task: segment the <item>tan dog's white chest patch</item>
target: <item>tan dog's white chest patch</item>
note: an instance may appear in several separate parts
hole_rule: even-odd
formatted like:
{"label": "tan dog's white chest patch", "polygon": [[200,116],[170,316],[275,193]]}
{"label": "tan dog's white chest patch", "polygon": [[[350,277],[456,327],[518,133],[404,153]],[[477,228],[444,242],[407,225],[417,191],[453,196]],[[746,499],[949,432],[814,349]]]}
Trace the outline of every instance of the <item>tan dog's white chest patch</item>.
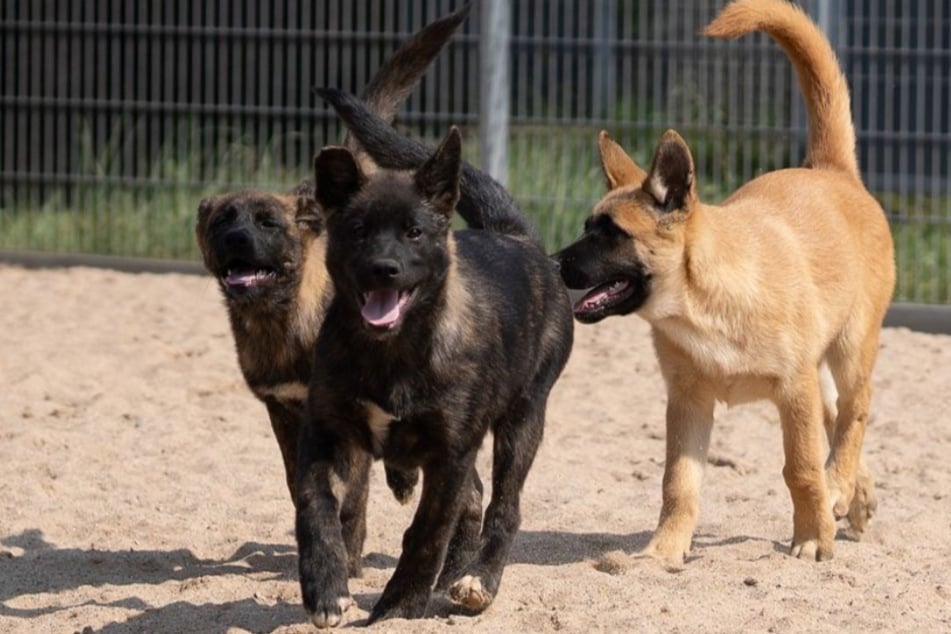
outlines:
{"label": "tan dog's white chest patch", "polygon": [[398,418],[391,413],[384,410],[374,403],[366,401],[361,401],[366,411],[367,418],[366,421],[372,435],[373,449],[374,453],[381,453],[388,437],[390,425]]}

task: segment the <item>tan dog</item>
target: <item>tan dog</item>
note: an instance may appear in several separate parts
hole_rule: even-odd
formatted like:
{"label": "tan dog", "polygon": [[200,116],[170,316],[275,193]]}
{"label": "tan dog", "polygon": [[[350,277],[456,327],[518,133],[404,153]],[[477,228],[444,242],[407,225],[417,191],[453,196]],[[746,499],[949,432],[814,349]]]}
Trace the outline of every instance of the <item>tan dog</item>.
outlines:
{"label": "tan dog", "polygon": [[[873,482],[861,457],[880,327],[893,290],[895,273],[892,241],[885,215],[859,179],[847,85],[828,41],[800,9],[782,0],[739,0],[726,7],[704,32],[716,38],[732,38],[760,29],[781,44],[795,67],[810,115],[808,152],[804,167],[771,172],[748,182],[718,207],[698,200],[692,156],[682,137],[670,130],[661,138],[648,173],[641,169],[603,131],[600,138],[601,162],[610,192],[597,205],[581,239],[555,255],[568,288],[594,288],[574,305],[577,319],[592,323],[609,315],[635,312],[651,324],[656,353],[668,388],[666,462],[659,525],[645,552],[669,562],[681,563],[688,553],[698,517],[699,493],[717,401],[733,404],[769,398],[779,408],[786,462],[783,472],[795,508],[791,554],[820,560],[832,557],[836,517],[847,517],[854,531],[861,532],[875,509]],[[823,466],[823,423],[832,449]]]}

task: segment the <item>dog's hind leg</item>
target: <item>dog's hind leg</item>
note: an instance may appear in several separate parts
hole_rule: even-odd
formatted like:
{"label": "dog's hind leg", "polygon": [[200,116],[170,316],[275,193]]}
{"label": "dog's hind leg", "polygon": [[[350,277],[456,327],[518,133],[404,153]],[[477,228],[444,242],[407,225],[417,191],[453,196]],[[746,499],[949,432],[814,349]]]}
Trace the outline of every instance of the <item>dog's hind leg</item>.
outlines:
{"label": "dog's hind leg", "polygon": [[699,516],[699,497],[712,429],[715,399],[711,390],[693,381],[688,385],[673,377],[668,380],[668,401],[666,419],[666,459],[662,489],[662,507],[657,528],[643,553],[674,565],[681,565],[689,552],[693,535]]}
{"label": "dog's hind leg", "polygon": [[403,537],[403,550],[395,571],[370,615],[369,623],[388,618],[419,618],[424,615],[431,596],[431,590],[444,560],[460,514],[466,502],[466,495],[459,495],[471,487],[469,479],[473,473],[478,446],[461,454],[450,453],[438,456],[423,466],[423,484],[419,505],[413,520]]}
{"label": "dog's hind leg", "polygon": [[473,561],[479,552],[482,517],[483,485],[474,467],[470,478],[472,483],[466,503],[457,522],[454,534],[450,542],[443,568],[436,585],[437,590],[444,591],[448,589],[449,585],[460,577],[464,568]]}
{"label": "dog's hind leg", "polygon": [[[520,524],[520,497],[523,485],[542,439],[545,413],[544,401],[524,399],[510,410],[505,418],[493,427],[493,446],[492,493],[490,502],[486,510],[478,556],[449,587],[449,596],[453,601],[472,611],[482,611],[490,605],[497,593],[506,560]],[[548,398],[546,389],[543,398]]]}
{"label": "dog's hind leg", "polygon": [[831,559],[836,525],[828,501],[828,491],[823,469],[822,450],[823,405],[817,368],[807,368],[785,382],[776,390],[775,401],[780,413],[785,459],[783,475],[792,498],[794,514],[794,532],[790,554],[799,558]]}
{"label": "dog's hind leg", "polygon": [[396,499],[400,504],[404,505],[408,504],[411,500],[413,492],[419,480],[419,470],[415,468],[409,469],[405,469],[390,465],[385,463],[385,478],[388,486]]}
{"label": "dog's hind leg", "polygon": [[342,534],[347,554],[348,568],[348,576],[353,577],[360,577],[362,573],[362,558],[363,548],[366,536],[366,519],[369,484],[369,476],[372,460],[370,454],[363,452],[356,452],[350,464],[350,473],[347,479],[347,489],[341,505],[340,515]]}
{"label": "dog's hind leg", "polygon": [[878,348],[878,329],[873,329],[863,339],[860,345],[850,346],[844,337],[834,344],[829,354],[829,363],[839,391],[838,410],[830,443],[831,449],[826,469],[833,512],[837,518],[847,517],[854,536],[858,537],[864,530],[877,507],[874,491],[874,481],[862,455],[862,447],[869,414],[871,394],[871,376]]}

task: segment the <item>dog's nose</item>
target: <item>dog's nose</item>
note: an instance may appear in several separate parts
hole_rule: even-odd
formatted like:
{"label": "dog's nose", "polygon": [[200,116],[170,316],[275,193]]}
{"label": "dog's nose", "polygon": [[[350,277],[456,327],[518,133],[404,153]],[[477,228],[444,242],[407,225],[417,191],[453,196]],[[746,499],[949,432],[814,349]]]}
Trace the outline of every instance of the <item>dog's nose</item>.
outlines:
{"label": "dog's nose", "polygon": [[373,275],[383,280],[391,280],[398,276],[401,272],[401,267],[398,261],[391,259],[381,259],[375,261],[372,266]]}
{"label": "dog's nose", "polygon": [[227,247],[234,250],[248,248],[251,244],[251,236],[244,228],[233,228],[226,232],[224,236],[224,240]]}

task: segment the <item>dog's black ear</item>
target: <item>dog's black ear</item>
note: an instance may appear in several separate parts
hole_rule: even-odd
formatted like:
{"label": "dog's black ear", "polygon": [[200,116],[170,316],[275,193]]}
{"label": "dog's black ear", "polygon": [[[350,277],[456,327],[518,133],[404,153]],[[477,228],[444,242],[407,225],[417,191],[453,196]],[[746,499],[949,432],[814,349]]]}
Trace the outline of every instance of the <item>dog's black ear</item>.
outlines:
{"label": "dog's black ear", "polygon": [[694,164],[689,148],[683,138],[676,131],[668,130],[662,137],[655,151],[650,172],[644,182],[643,189],[653,197],[658,207],[667,212],[685,209],[696,198],[695,189]]}
{"label": "dog's black ear", "polygon": [[602,169],[605,177],[607,188],[611,190],[624,186],[642,184],[647,176],[646,172],[635,163],[619,144],[612,139],[606,131],[602,130],[599,135],[599,149]]}
{"label": "dog's black ear", "polygon": [[461,166],[461,136],[458,129],[454,125],[435,152],[417,171],[415,175],[415,185],[419,194],[428,200],[440,212],[448,216],[451,215],[459,198],[459,186]]}
{"label": "dog's black ear", "polygon": [[200,226],[205,224],[214,206],[214,199],[211,197],[207,197],[200,200],[197,212],[196,224]]}
{"label": "dog's black ear", "polygon": [[312,196],[300,195],[297,199],[297,208],[295,216],[295,221],[301,228],[309,231],[316,235],[320,235],[323,228],[323,218],[321,213],[321,209],[316,200]]}
{"label": "dog's black ear", "polygon": [[355,194],[359,192],[365,182],[366,178],[351,152],[347,148],[336,146],[327,146],[320,151],[314,160],[315,192],[315,198],[325,215],[329,215],[338,209],[346,206]]}

